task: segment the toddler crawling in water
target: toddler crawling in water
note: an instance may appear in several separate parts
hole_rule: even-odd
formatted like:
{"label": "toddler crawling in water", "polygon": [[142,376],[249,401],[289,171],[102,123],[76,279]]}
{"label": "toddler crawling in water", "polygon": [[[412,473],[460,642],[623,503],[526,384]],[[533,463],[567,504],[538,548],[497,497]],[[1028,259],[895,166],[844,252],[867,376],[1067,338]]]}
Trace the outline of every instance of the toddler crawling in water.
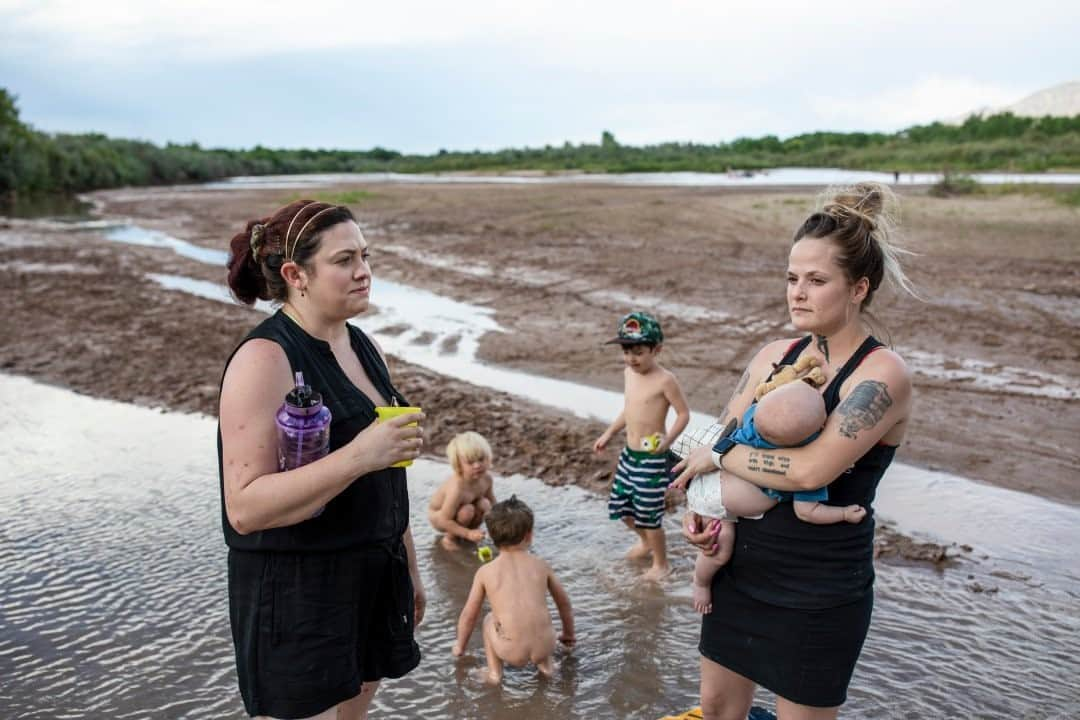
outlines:
{"label": "toddler crawling in water", "polygon": [[[689,510],[704,518],[721,521],[715,555],[700,552],[695,563],[693,598],[695,609],[704,614],[711,612],[711,583],[716,571],[730,560],[735,538],[734,520],[740,517],[757,518],[780,502],[791,501],[796,515],[800,520],[816,524],[859,523],[866,516],[866,510],[859,505],[833,506],[821,503],[828,498],[827,486],[813,491],[791,493],[762,488],[732,474],[720,472],[694,477],[687,488],[676,482],[671,486],[685,489]],[[799,446],[813,441],[826,421],[824,400],[820,392],[804,381],[794,381],[771,390],[748,408],[742,419],[742,425],[733,432],[732,439],[739,444],[764,449]]]}
{"label": "toddler crawling in water", "polygon": [[[459,616],[457,638],[452,650],[454,656],[461,656],[480,616],[486,598],[491,608],[481,624],[486,661],[485,681],[496,685],[501,683],[504,665],[521,666],[533,663],[541,675],[549,678],[555,670],[554,655],[557,640],[569,648],[575,643],[573,614],[569,597],[547,562],[528,551],[533,539],[533,513],[525,503],[514,497],[495,504],[485,519],[491,539],[500,552],[497,558],[477,569],[468,598]],[[562,626],[562,632],[556,636],[546,601],[549,593],[554,601]]]}

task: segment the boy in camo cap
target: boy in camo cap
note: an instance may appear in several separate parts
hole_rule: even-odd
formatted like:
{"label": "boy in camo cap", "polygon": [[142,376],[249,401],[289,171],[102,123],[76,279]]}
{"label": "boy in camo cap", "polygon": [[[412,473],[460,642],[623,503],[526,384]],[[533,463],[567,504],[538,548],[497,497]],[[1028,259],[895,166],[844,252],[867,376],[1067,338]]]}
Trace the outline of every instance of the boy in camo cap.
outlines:
{"label": "boy in camo cap", "polygon": [[[623,521],[640,538],[627,555],[632,558],[652,558],[652,564],[645,577],[656,581],[670,573],[662,522],[664,510],[665,491],[671,480],[666,470],[667,450],[686,427],[690,415],[687,400],[675,376],[656,361],[664,339],[658,320],[645,312],[632,312],[621,319],[617,336],[607,342],[621,345],[624,362],[624,408],[593,445],[594,452],[602,451],[614,435],[625,428],[626,444],[620,455],[608,504],[610,519]],[[677,417],[670,430],[665,426],[669,408],[675,408]]]}

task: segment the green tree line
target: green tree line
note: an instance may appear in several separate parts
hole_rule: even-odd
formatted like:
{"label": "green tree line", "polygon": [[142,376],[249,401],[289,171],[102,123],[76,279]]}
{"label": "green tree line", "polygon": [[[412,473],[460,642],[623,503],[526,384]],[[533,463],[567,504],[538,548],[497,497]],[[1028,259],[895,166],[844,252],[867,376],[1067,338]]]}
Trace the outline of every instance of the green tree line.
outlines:
{"label": "green tree line", "polygon": [[1080,169],[1080,116],[1028,118],[1005,113],[985,117],[973,116],[957,126],[937,122],[892,133],[814,132],[783,139],[770,135],[715,144],[667,143],[644,146],[621,145],[610,131],[604,131],[600,142],[490,151],[441,151],[430,155],[408,155],[378,147],[364,151],[253,148],[249,149],[206,149],[195,143],[157,145],[149,142],[110,138],[100,134],[41,133],[20,121],[15,96],[0,87],[0,195],[76,192],[109,187],[203,182],[231,176],[328,172],[428,172],[525,170],[602,172],[606,173],[753,170],[781,167],[838,167],[892,171],[977,171],[1004,170],[1029,172]]}

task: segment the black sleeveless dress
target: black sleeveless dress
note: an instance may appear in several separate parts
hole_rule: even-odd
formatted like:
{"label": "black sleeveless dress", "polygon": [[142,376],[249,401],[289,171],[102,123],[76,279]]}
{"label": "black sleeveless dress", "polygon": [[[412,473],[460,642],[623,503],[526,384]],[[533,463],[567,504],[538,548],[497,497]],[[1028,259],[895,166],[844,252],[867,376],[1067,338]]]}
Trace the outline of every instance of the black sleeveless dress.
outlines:
{"label": "black sleeveless dress", "polygon": [[[893,458],[896,447],[878,444],[858,459],[852,467],[828,485],[829,505],[861,504],[868,512],[859,524],[814,525],[797,519],[791,502],[780,503],[758,520],[739,519],[732,559],[715,575],[712,586],[713,612],[703,617],[699,649],[702,655],[793,702],[814,707],[840,706],[846,699],[847,688],[869,626],[872,608],[874,515],[872,505],[877,485]],[[831,381],[823,394],[827,412],[831,414],[839,403],[840,387],[868,354],[883,345],[869,336]],[[809,336],[791,345],[779,365],[793,364],[811,340]]]}
{"label": "black sleeveless dress", "polygon": [[[347,489],[329,501],[321,515],[294,525],[239,535],[225,515],[220,425],[218,451],[223,533],[229,549],[228,586],[231,624],[241,695],[248,714],[283,718],[312,716],[358,694],[363,682],[402,676],[417,666],[421,656],[413,634],[413,593],[403,536],[410,518],[405,468],[386,468],[357,478]],[[331,413],[330,451],[340,448],[376,419],[373,401],[356,388],[339,365],[328,343],[312,337],[280,310],[251,331],[244,340],[268,339],[283,348],[293,372],[303,371],[306,383],[321,394]],[[348,325],[351,346],[379,394],[404,406],[409,403],[392,385],[387,368],[373,343],[356,327]]]}

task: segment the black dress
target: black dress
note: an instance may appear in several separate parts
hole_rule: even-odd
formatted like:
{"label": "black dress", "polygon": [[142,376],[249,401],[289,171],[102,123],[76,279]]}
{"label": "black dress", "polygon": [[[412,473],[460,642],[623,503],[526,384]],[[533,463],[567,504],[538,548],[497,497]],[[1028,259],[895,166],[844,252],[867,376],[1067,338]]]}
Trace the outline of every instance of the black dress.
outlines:
{"label": "black dress", "polygon": [[[832,707],[845,703],[848,685],[869,626],[872,609],[874,516],[872,505],[878,483],[893,458],[896,447],[878,444],[858,459],[852,467],[829,485],[828,505],[860,504],[868,513],[859,524],[814,525],[797,519],[791,502],[780,503],[759,520],[739,519],[732,559],[713,577],[711,613],[703,617],[699,650],[703,656],[747,678],[790,701],[807,706]],[[839,388],[867,355],[883,345],[869,336],[832,380],[823,395],[828,414],[839,405]],[[811,340],[809,336],[791,345],[780,364],[793,364]]]}

